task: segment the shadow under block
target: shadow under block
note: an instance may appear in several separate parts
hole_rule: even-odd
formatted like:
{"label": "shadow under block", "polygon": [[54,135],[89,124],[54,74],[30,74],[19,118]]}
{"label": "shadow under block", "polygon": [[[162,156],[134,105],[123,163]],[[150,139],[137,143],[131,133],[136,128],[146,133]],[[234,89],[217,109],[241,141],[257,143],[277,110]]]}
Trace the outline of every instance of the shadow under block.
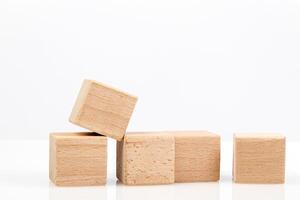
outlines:
{"label": "shadow under block", "polygon": [[174,132],[175,140],[175,182],[190,182],[213,181],[218,181],[220,177],[220,136],[216,134],[211,133],[204,131],[182,131],[178,132]]}
{"label": "shadow under block", "polygon": [[94,133],[81,132],[83,133],[54,133],[50,134],[50,151],[49,172],[49,176],[52,181],[55,185],[62,186],[84,186],[103,185],[106,183],[107,169],[107,137]]}
{"label": "shadow under block", "polygon": [[143,185],[166,184],[174,183],[175,154],[175,142],[174,138],[171,134],[159,133],[153,133],[150,132],[146,133],[126,133],[122,141],[117,142],[117,178],[123,183],[127,185]]}
{"label": "shadow under block", "polygon": [[130,95],[126,93],[97,82],[90,80],[85,80],[82,86],[74,106],[69,120],[73,123],[82,127],[118,140],[122,139],[125,133],[137,100],[137,97]]}
{"label": "shadow under block", "polygon": [[233,178],[234,182],[239,183],[258,183],[267,184],[284,183],[285,179],[285,137],[280,135],[270,134],[235,134],[234,139]]}

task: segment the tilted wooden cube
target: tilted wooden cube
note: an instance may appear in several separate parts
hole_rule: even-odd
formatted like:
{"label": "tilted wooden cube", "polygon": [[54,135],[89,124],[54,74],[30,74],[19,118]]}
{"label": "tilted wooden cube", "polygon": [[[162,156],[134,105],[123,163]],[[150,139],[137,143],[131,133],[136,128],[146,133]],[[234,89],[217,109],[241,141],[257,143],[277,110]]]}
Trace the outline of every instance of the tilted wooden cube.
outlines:
{"label": "tilted wooden cube", "polygon": [[59,186],[83,186],[102,185],[106,183],[107,165],[107,137],[94,133],[83,132],[81,133],[54,133],[50,134],[50,151],[49,172],[49,176],[53,183]]}
{"label": "tilted wooden cube", "polygon": [[121,140],[125,133],[137,100],[137,97],[130,95],[126,93],[110,87],[98,82],[90,80],[85,80],[80,91],[70,117],[69,120],[73,123],[90,130],[113,138],[117,140]]}
{"label": "tilted wooden cube", "polygon": [[182,131],[178,132],[174,132],[175,140],[175,182],[189,182],[212,181],[218,181],[220,176],[220,136],[216,134],[210,133],[206,131]]}
{"label": "tilted wooden cube", "polygon": [[143,133],[126,133],[122,141],[118,142],[117,147],[117,176],[119,180],[125,184],[130,185],[140,185],[161,184],[165,184],[174,183],[175,154],[175,143],[174,136],[164,133],[156,133],[147,132]]}
{"label": "tilted wooden cube", "polygon": [[234,151],[233,174],[233,178],[234,182],[239,183],[264,183],[268,184],[277,183],[284,183],[285,179],[285,137],[281,135],[271,134],[235,134],[234,139]]}

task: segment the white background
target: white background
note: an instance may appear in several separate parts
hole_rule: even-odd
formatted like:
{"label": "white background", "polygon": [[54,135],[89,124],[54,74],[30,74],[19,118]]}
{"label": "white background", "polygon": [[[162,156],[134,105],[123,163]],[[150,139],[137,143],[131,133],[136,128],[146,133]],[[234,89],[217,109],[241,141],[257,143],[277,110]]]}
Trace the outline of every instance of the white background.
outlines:
{"label": "white background", "polygon": [[[224,200],[255,199],[274,200],[299,199],[300,172],[299,143],[295,143],[300,137],[300,0],[97,0],[0,0],[0,7],[0,189],[0,199],[47,199],[51,200],[80,199],[178,199],[191,199]],[[138,187],[126,187],[116,183],[115,172],[115,141],[109,138],[108,149],[108,184],[102,187],[82,188],[59,188],[52,185],[48,178],[48,133],[55,131],[77,131],[82,129],[67,121],[82,82],[85,78],[95,79],[138,96],[139,100],[127,130],[154,130],[203,129],[218,133],[222,136],[221,181],[216,183],[177,184],[168,186]],[[232,146],[232,134],[236,132],[253,132],[277,132],[287,135],[287,183],[283,185],[239,185],[231,183]]]}
{"label": "white background", "polygon": [[300,1],[296,0],[119,0],[1,0],[0,8],[0,138],[23,139],[47,139],[50,131],[82,130],[68,122],[68,118],[83,79],[90,78],[113,86],[138,96],[139,100],[129,126],[129,130],[205,129],[221,134],[223,138],[231,138],[234,132],[256,131],[263,132],[278,132],[286,134],[291,141],[300,137]]}

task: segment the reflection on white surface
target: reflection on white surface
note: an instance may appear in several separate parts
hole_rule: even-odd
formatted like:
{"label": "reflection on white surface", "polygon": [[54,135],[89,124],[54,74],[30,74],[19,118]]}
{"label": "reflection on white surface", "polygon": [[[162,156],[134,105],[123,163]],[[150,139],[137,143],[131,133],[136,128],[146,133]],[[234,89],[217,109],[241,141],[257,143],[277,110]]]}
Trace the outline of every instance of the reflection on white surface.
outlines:
{"label": "reflection on white surface", "polygon": [[219,200],[219,183],[215,182],[216,183],[187,183],[167,185],[151,186],[127,186],[120,184],[118,184],[116,189],[117,195],[116,194],[117,200],[135,199],[138,200],[138,199],[153,200],[153,199],[158,200],[174,199],[175,200],[188,199],[190,200],[202,198],[206,200]]}
{"label": "reflection on white surface", "polygon": [[[139,199],[148,200],[164,200],[168,199],[177,200],[197,200],[201,199],[210,200],[220,200],[220,196],[224,199],[231,199],[229,194],[224,191],[230,191],[230,186],[232,189],[232,200],[259,200],[257,199],[266,200],[285,200],[285,185],[278,184],[278,185],[242,184],[212,182],[196,183],[178,183],[167,185],[132,186],[128,186],[117,182],[111,181],[106,186],[88,187],[57,187],[52,184],[49,185],[49,200],[67,200],[65,199],[80,200],[84,199],[93,200],[141,200]],[[221,196],[220,194],[220,187],[224,188]]]}
{"label": "reflection on white surface", "polygon": [[232,184],[232,194],[233,200],[242,200],[240,199],[247,200],[254,200],[258,199],[269,200],[284,200],[285,198],[285,188],[284,184],[265,185],[257,184]]}
{"label": "reflection on white surface", "polygon": [[175,184],[176,188],[174,189],[175,193],[175,200],[183,200],[181,199],[194,200],[204,199],[207,200],[218,200],[220,199],[219,190],[220,185],[219,182],[208,182],[206,183],[189,183]]}
{"label": "reflection on white surface", "polygon": [[201,198],[208,200],[219,200],[219,183],[215,182],[213,183],[188,183],[164,185],[135,186],[130,186],[124,185],[120,183],[109,183],[105,186],[91,187],[57,187],[50,183],[49,188],[49,200],[67,200],[65,199],[80,200],[84,199],[93,200],[141,200],[139,199],[148,200],[167,200],[165,199],[179,200],[183,199],[194,200]]}
{"label": "reflection on white surface", "polygon": [[133,200],[137,199],[150,200],[157,200],[174,199],[174,185],[162,185],[156,186],[158,185],[142,186],[127,186],[120,183],[117,183],[116,192],[116,199],[119,200]]}
{"label": "reflection on white surface", "polygon": [[107,198],[107,188],[106,186],[88,187],[57,187],[51,184],[49,186],[49,200],[81,200],[85,199],[90,200],[106,200]]}

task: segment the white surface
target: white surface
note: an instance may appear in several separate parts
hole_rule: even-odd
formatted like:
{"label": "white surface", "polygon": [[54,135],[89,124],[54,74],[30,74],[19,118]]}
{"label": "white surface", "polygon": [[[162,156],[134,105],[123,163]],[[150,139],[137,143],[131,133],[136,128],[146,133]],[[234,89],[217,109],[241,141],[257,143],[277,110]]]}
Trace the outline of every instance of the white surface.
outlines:
{"label": "white surface", "polygon": [[0,141],[0,155],[1,159],[0,170],[0,199],[25,199],[38,200],[42,199],[57,200],[67,200],[65,199],[78,200],[84,199],[93,200],[139,200],[143,199],[152,200],[166,200],[171,199],[178,200],[182,199],[197,200],[201,199],[210,200],[254,200],[298,200],[300,193],[300,176],[299,172],[300,166],[300,162],[298,154],[300,151],[300,143],[287,142],[287,174],[286,184],[278,185],[259,185],[235,184],[231,182],[232,146],[231,142],[222,142],[221,180],[219,182],[205,183],[194,183],[178,184],[155,186],[126,186],[116,183],[115,172],[115,144],[113,140],[109,140],[108,169],[108,182],[106,186],[92,187],[56,187],[48,180],[48,141],[31,141]]}
{"label": "white surface", "polygon": [[234,131],[255,131],[282,132],[292,139],[300,138],[300,95],[299,91],[300,79],[300,0],[295,0],[106,0],[0,0],[0,7],[0,138],[47,139],[49,131],[80,130],[67,121],[83,78],[92,78],[137,95],[140,97],[128,130],[142,130],[207,129],[221,134],[226,138],[231,138]]}

